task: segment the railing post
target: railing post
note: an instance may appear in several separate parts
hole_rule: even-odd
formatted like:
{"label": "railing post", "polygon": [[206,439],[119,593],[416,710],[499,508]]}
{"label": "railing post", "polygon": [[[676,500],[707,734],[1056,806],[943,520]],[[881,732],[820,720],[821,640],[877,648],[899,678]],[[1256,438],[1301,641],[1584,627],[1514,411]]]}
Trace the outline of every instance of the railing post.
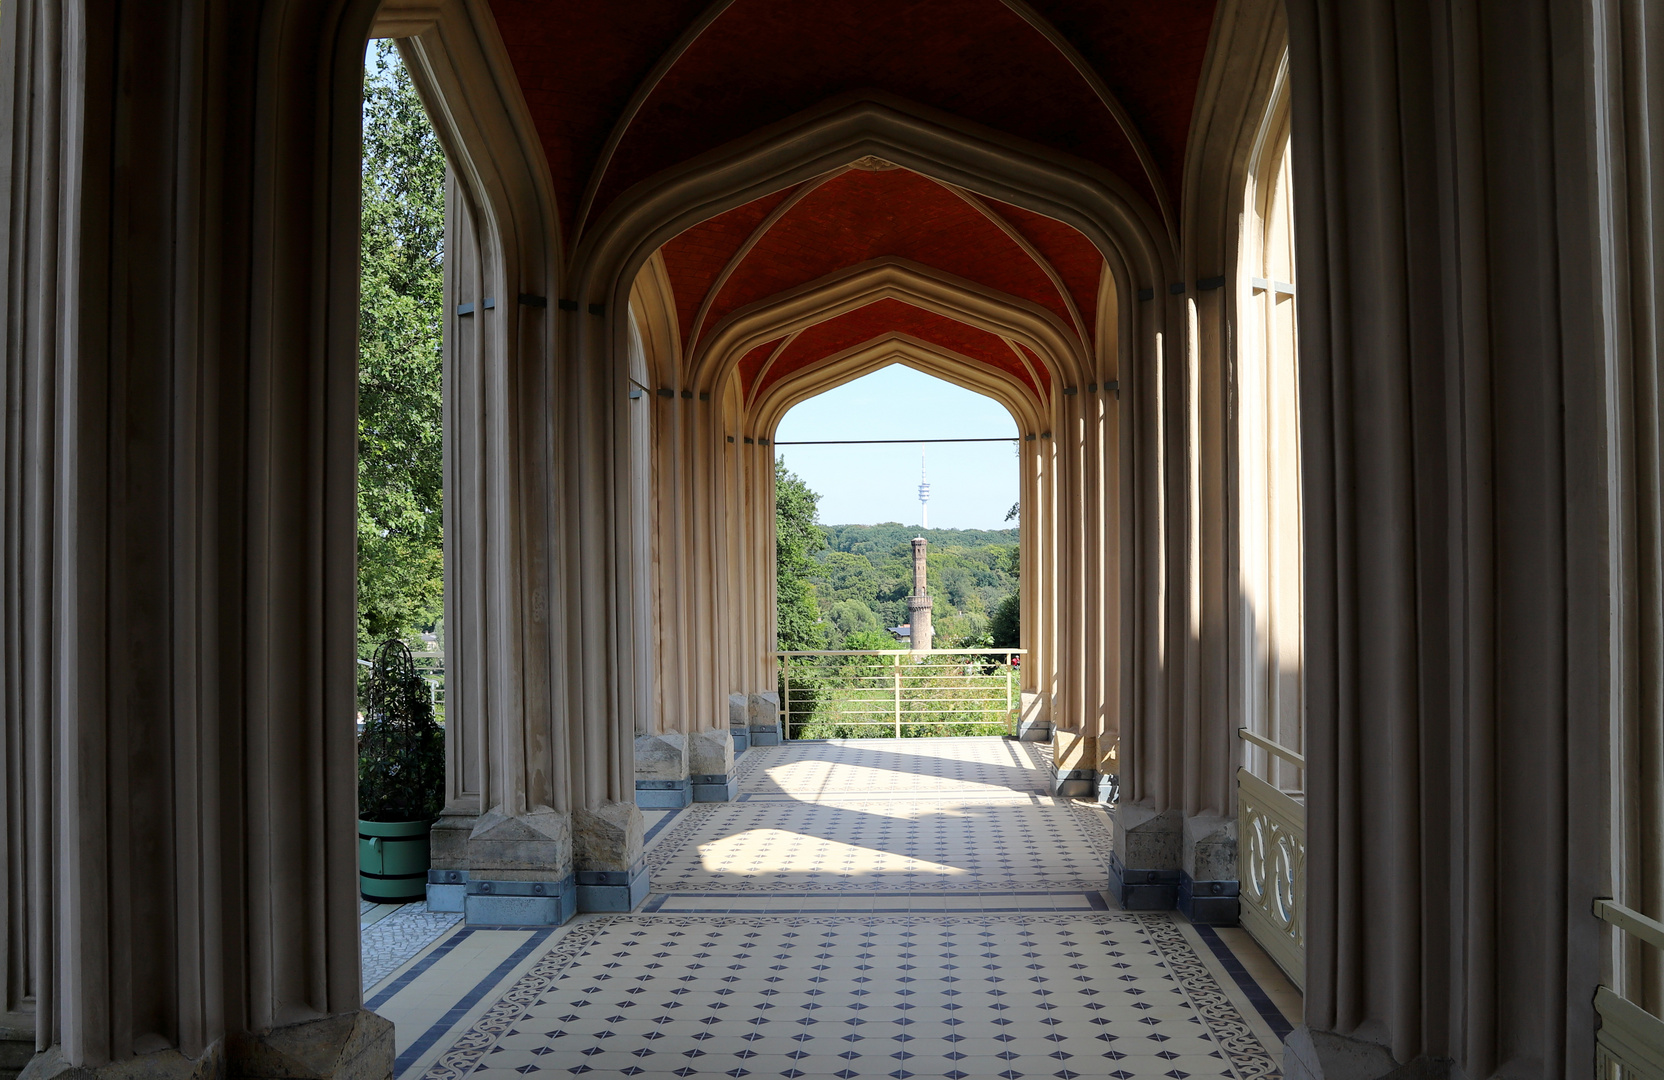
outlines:
{"label": "railing post", "polygon": [[901,653],[895,653],[894,671],[894,718],[895,738],[902,738],[901,725]]}
{"label": "railing post", "polygon": [[1006,669],[1005,678],[1005,704],[1007,717],[1011,724],[1013,734],[1017,734],[1020,726],[1016,718],[1012,715],[1013,702],[1012,695],[1012,674],[1011,657],[1008,653],[1005,665]]}
{"label": "railing post", "polygon": [[783,741],[790,741],[790,718],[791,714],[790,701],[790,675],[789,671],[790,657],[783,654],[780,658],[782,663],[782,711]]}

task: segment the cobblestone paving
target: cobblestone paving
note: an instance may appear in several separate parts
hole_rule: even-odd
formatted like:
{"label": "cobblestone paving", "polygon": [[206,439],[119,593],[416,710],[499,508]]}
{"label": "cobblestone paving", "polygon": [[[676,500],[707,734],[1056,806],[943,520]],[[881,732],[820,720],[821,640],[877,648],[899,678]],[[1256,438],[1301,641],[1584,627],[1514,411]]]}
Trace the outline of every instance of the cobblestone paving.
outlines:
{"label": "cobblestone paving", "polygon": [[461,913],[429,912],[425,903],[414,903],[405,906],[361,930],[362,985],[366,991],[380,982],[458,923],[461,918]]}

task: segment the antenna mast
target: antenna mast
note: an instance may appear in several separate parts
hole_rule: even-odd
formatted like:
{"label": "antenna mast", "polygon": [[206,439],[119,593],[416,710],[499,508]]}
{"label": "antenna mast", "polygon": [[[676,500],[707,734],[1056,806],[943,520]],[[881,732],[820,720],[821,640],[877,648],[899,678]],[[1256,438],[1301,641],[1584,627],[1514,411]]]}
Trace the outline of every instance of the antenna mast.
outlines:
{"label": "antenna mast", "polygon": [[921,483],[918,489],[918,494],[921,505],[921,528],[928,528],[928,502],[930,495],[930,487],[927,479],[925,451],[921,445]]}

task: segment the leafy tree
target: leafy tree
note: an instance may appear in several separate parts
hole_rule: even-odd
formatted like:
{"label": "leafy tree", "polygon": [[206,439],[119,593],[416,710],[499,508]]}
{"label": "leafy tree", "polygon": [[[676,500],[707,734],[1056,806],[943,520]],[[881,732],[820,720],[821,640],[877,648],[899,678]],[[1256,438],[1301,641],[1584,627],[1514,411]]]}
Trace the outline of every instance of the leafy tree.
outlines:
{"label": "leafy tree", "polygon": [[989,621],[988,627],[991,638],[991,648],[1021,648],[1020,615],[1020,598],[1018,592],[1013,592],[1003,600],[995,610]]}
{"label": "leafy tree", "polygon": [[[836,640],[841,643],[847,642],[851,635],[864,631],[872,631],[883,632],[877,617],[866,604],[858,600],[841,600],[833,604],[828,614],[828,618],[836,635]],[[836,644],[837,648],[849,648],[848,644]]]}
{"label": "leafy tree", "polygon": [[801,479],[786,469],[782,461],[775,460],[776,506],[777,648],[784,651],[822,649],[826,647],[826,637],[814,586],[808,577],[814,565],[811,557],[826,547],[825,536],[816,521],[819,497]]}
{"label": "leafy tree", "polygon": [[899,650],[904,648],[903,644],[887,631],[882,629],[858,630],[846,638],[843,647],[848,650],[874,651],[879,650]]}
{"label": "leafy tree", "polygon": [[358,599],[360,651],[364,655],[385,637],[406,637],[435,625],[442,612],[442,511],[441,348],[445,160],[437,138],[391,41],[377,42],[364,84],[358,453]]}

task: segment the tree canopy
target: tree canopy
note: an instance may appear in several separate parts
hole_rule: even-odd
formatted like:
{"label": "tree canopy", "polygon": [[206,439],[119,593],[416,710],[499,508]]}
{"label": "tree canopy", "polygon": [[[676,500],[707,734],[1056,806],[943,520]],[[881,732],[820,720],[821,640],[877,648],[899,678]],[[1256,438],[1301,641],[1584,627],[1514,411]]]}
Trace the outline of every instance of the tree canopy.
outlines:
{"label": "tree canopy", "polygon": [[816,521],[819,496],[777,459],[775,463],[776,502],[777,648],[783,651],[822,649],[826,647],[826,635],[814,587],[808,576],[814,565],[812,557],[826,547],[825,535]]}
{"label": "tree canopy", "polygon": [[361,653],[387,637],[408,637],[433,627],[442,615],[442,472],[441,371],[445,160],[437,138],[391,41],[380,41],[367,63],[364,87],[358,444],[358,610]]}

